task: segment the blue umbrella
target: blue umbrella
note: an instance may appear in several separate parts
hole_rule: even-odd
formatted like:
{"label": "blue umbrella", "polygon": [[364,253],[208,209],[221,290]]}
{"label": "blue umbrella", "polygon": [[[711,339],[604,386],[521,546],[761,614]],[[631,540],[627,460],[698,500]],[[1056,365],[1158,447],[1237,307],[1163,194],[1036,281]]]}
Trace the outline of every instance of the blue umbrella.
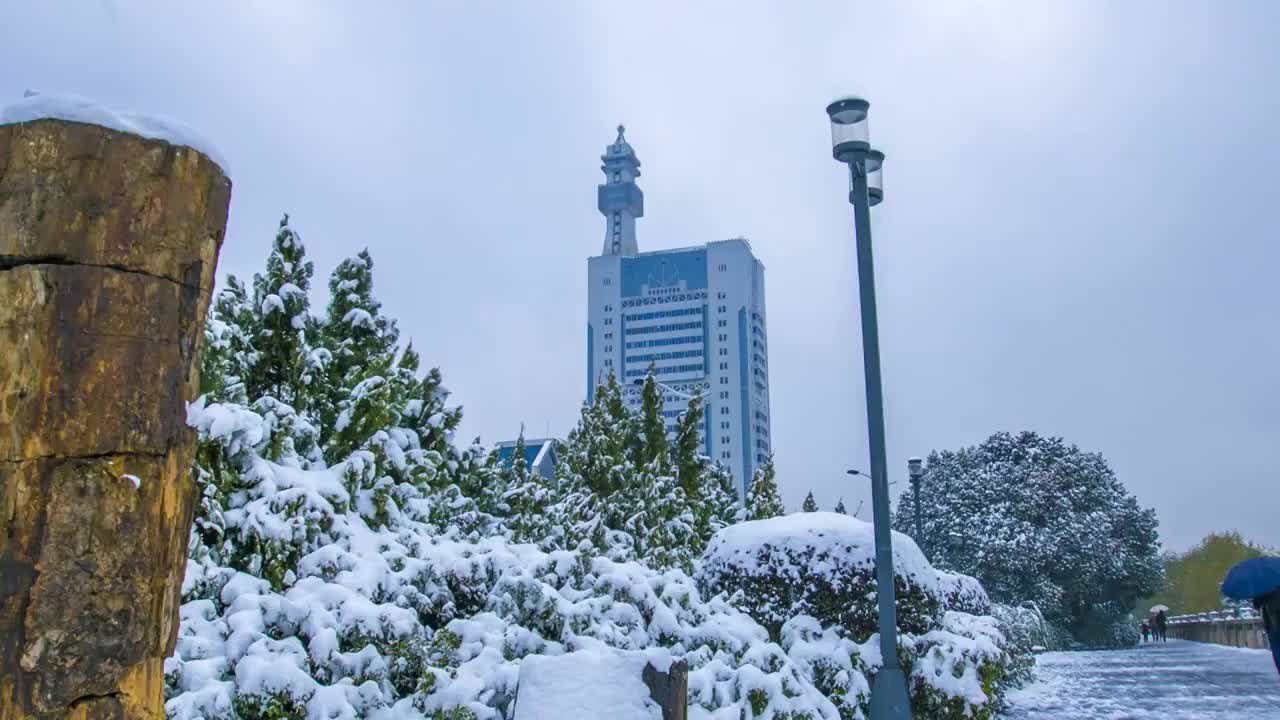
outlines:
{"label": "blue umbrella", "polygon": [[1250,600],[1264,596],[1280,589],[1280,557],[1257,557],[1238,563],[1228,573],[1221,586],[1221,591],[1224,596],[1236,600]]}

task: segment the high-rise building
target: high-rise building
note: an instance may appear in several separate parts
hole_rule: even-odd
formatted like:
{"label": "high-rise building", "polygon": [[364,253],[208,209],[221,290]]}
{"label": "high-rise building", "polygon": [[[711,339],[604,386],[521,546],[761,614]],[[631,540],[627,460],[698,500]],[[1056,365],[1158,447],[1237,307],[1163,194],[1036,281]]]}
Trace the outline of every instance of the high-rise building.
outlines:
{"label": "high-rise building", "polygon": [[753,472],[771,454],[764,270],[745,238],[717,241],[698,246],[639,253],[636,235],[636,219],[643,216],[643,194],[635,182],[640,175],[640,162],[619,125],[617,138],[602,157],[606,182],[598,187],[598,208],[607,220],[602,253],[588,259],[589,278],[588,345],[588,400],[612,372],[623,385],[629,405],[639,408],[642,383],[652,367],[664,392],[664,414],[671,433],[693,390],[702,386],[707,401],[702,452],[726,465],[734,474],[741,498],[745,497]]}

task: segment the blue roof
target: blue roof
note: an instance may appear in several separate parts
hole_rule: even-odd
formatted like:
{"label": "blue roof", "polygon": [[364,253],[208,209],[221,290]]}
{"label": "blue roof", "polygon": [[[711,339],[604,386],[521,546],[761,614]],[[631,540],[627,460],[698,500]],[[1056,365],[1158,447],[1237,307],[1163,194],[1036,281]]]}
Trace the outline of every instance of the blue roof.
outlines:
{"label": "blue roof", "polygon": [[[527,467],[533,467],[545,445],[552,444],[547,450],[554,465],[555,459],[553,440],[549,439],[533,439],[525,441],[525,462]],[[512,467],[516,446],[516,441],[500,442],[497,447],[499,456],[499,461],[504,468]]]}

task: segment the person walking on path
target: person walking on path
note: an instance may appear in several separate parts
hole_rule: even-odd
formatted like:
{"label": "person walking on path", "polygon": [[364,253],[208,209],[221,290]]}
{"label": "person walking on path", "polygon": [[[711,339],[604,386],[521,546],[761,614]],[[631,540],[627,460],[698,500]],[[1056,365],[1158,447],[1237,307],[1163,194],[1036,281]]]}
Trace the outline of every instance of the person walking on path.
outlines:
{"label": "person walking on path", "polygon": [[1231,568],[1221,586],[1221,595],[1234,600],[1250,600],[1261,613],[1276,667],[1280,672],[1280,557],[1262,556],[1244,560]]}
{"label": "person walking on path", "polygon": [[1149,642],[1151,630],[1149,623],[1144,620],[1141,624],[1141,630],[1143,641],[1144,643]]}
{"label": "person walking on path", "polygon": [[1266,632],[1278,672],[1280,672],[1280,590],[1276,590],[1265,596],[1254,599],[1253,603],[1262,615]]}
{"label": "person walking on path", "polygon": [[1155,620],[1155,633],[1157,638],[1163,642],[1167,642],[1167,617],[1164,610],[1160,610],[1157,614]]}

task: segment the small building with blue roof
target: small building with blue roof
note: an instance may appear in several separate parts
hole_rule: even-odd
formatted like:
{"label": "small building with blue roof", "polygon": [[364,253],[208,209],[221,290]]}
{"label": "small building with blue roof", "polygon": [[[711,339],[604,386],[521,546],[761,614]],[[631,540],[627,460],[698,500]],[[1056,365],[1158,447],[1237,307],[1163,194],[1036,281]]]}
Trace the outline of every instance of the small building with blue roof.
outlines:
{"label": "small building with blue roof", "polygon": [[[530,471],[538,474],[547,479],[554,479],[557,456],[555,448],[556,441],[551,438],[531,439],[527,437],[524,441],[525,464]],[[506,441],[497,443],[496,447],[501,465],[504,469],[510,469],[513,464],[518,441]]]}

